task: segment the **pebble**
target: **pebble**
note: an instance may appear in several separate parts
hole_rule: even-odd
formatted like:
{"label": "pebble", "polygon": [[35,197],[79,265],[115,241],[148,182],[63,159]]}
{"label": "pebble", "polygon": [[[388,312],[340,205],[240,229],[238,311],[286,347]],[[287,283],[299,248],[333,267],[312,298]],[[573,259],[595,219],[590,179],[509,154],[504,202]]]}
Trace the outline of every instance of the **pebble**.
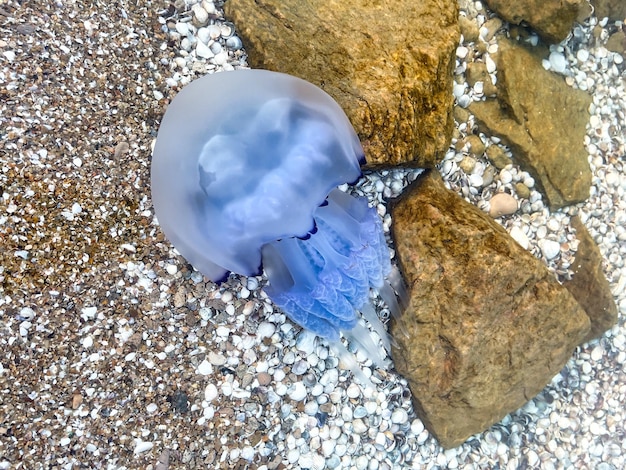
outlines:
{"label": "pebble", "polygon": [[154,447],[154,443],[152,442],[137,440],[135,446],[134,450],[134,454],[137,455],[143,453],[144,453],[150,450]]}
{"label": "pebble", "polygon": [[196,56],[207,59],[210,58],[214,57],[215,54],[212,51],[204,42],[200,41],[198,41],[196,45]]}
{"label": "pebble", "polygon": [[288,395],[292,400],[297,401],[302,401],[307,395],[307,390],[305,386],[302,382],[296,382],[289,388]]}
{"label": "pebble", "polygon": [[517,201],[514,197],[507,193],[498,193],[491,198],[489,202],[490,204],[489,215],[494,218],[514,214],[518,209],[518,205]]}
{"label": "pebble", "polygon": [[543,255],[547,260],[551,260],[555,258],[560,252],[560,245],[558,242],[551,240],[545,239],[539,241],[539,245],[541,249]]}
{"label": "pebble", "polygon": [[200,4],[196,4],[192,6],[192,11],[194,18],[194,24],[198,26],[203,26],[207,24],[209,18],[208,13]]}
{"label": "pebble", "polygon": [[257,336],[261,339],[270,337],[274,334],[276,330],[276,326],[272,323],[268,322],[262,322],[258,327],[256,331]]}
{"label": "pebble", "polygon": [[567,62],[563,54],[559,52],[554,51],[549,54],[549,61],[551,70],[561,74],[565,73],[567,66]]}
{"label": "pebble", "polygon": [[207,402],[211,402],[216,399],[218,395],[218,391],[216,386],[212,383],[209,383],[205,388],[204,395],[205,399]]}
{"label": "pebble", "polygon": [[513,177],[509,170],[505,169],[502,169],[499,176],[500,176],[500,180],[504,185],[511,183],[513,179]]}
{"label": "pebble", "polygon": [[402,408],[397,408],[393,410],[391,417],[391,422],[397,424],[403,424],[407,422],[408,420],[408,415],[407,411]]}
{"label": "pebble", "polygon": [[528,237],[525,233],[521,228],[517,226],[513,226],[510,230],[509,234],[510,234],[513,239],[524,249],[528,250],[530,246],[530,242]]}
{"label": "pebble", "polygon": [[206,361],[208,360],[203,360],[198,366],[196,370],[197,373],[201,375],[209,375],[213,373],[213,367],[210,362]]}

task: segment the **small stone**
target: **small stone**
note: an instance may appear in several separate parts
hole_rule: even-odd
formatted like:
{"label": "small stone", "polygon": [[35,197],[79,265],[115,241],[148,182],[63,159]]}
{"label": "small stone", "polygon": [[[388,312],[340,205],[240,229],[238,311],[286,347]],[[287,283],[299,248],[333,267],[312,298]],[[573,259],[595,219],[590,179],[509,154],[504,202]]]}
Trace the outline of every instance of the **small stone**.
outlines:
{"label": "small stone", "polygon": [[193,23],[196,27],[207,26],[209,17],[208,13],[200,4],[196,4],[192,7],[193,17]]}
{"label": "small stone", "polygon": [[272,380],[272,378],[270,374],[266,372],[261,372],[257,375],[257,379],[259,383],[259,385],[264,386],[266,386],[270,384]]}
{"label": "small stone", "polygon": [[196,56],[199,57],[207,59],[210,58],[214,57],[214,53],[211,50],[204,42],[200,41],[198,41],[196,45]]}
{"label": "small stone", "polygon": [[296,401],[300,401],[304,399],[307,395],[307,391],[305,385],[301,382],[296,382],[289,388],[288,395],[292,400]]}
{"label": "small stone", "polygon": [[220,366],[224,365],[227,361],[227,359],[224,355],[216,353],[212,351],[210,351],[208,355],[208,359],[211,364],[215,366]]}
{"label": "small stone", "polygon": [[521,228],[517,226],[513,226],[509,233],[514,240],[523,248],[527,250],[530,244],[527,236]]}
{"label": "small stone", "polygon": [[509,171],[505,168],[500,171],[500,181],[504,184],[508,184],[512,182],[513,177],[510,171]]}
{"label": "small stone", "polygon": [[467,156],[469,157],[464,157],[462,161],[460,162],[459,166],[465,173],[470,174],[474,169],[476,165],[476,161],[474,158]]}
{"label": "small stone", "polygon": [[198,366],[196,370],[197,373],[205,376],[213,373],[213,368],[212,364],[205,359],[205,360],[201,362]]}
{"label": "small stone", "polygon": [[408,420],[408,415],[407,411],[402,408],[396,408],[392,413],[391,418],[391,422],[395,424],[403,424],[407,422]]}
{"label": "small stone", "polygon": [[353,430],[356,434],[362,434],[366,432],[368,428],[366,424],[364,423],[362,419],[358,418],[359,419],[356,419],[352,422]]}
{"label": "small stone", "polygon": [[347,387],[346,394],[348,398],[355,399],[359,397],[361,393],[361,390],[359,386],[353,382]]}
{"label": "small stone", "polygon": [[528,199],[530,195],[530,190],[524,183],[520,182],[519,182],[515,184],[515,188],[517,195],[521,198]]}
{"label": "small stone", "polygon": [[205,400],[208,402],[212,402],[218,395],[218,391],[216,385],[212,383],[210,383],[206,386],[205,391]]}
{"label": "small stone", "polygon": [[258,326],[257,331],[257,335],[260,339],[267,338],[271,337],[275,332],[276,328],[274,324],[269,322],[263,322]]}
{"label": "small stone", "polygon": [[477,188],[479,188],[483,186],[483,177],[478,174],[471,174],[468,179],[470,186]]}
{"label": "small stone", "polygon": [[541,249],[543,255],[547,260],[551,260],[555,258],[560,252],[560,244],[556,241],[544,239],[539,241],[539,245]]}
{"label": "small stone", "polygon": [[507,156],[504,150],[500,147],[496,145],[490,145],[486,151],[486,155],[490,162],[499,170],[501,170],[509,164],[511,163],[511,158]]}
{"label": "small stone", "polygon": [[556,72],[561,74],[565,72],[567,66],[567,62],[565,58],[562,53],[556,52],[552,52],[549,57],[549,61],[551,69]]}
{"label": "small stone", "polygon": [[517,200],[514,197],[507,193],[498,193],[491,198],[490,203],[489,215],[494,218],[512,214],[516,212],[518,208]]}
{"label": "small stone", "polygon": [[154,447],[154,443],[140,440],[137,440],[134,451],[134,454],[137,455],[146,452],[150,450]]}

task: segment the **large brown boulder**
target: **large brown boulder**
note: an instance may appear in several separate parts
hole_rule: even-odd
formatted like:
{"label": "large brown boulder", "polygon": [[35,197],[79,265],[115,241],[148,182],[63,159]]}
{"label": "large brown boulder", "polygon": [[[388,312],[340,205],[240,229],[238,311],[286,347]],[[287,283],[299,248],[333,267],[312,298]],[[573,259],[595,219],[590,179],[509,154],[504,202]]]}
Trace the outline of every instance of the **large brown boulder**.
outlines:
{"label": "large brown boulder", "polygon": [[393,234],[399,262],[410,289],[410,302],[402,317],[393,323],[391,333],[396,343],[392,353],[396,368],[409,382],[416,410],[426,426],[445,448],[456,447],[472,435],[485,429],[520,407],[545,387],[570,358],[573,349],[587,336],[590,320],[568,291],[560,285],[544,264],[518,245],[505,230],[484,213],[446,188],[438,174],[431,172],[418,179],[393,208]]}
{"label": "large brown boulder", "polygon": [[398,0],[391,2],[374,2],[370,0],[330,0],[322,2],[310,0],[229,0],[225,5],[226,15],[233,19],[244,42],[252,68],[263,68],[288,73],[305,79],[323,88],[343,107],[361,139],[369,166],[388,166],[400,164],[430,168],[440,161],[449,145],[453,128],[452,107],[452,74],[459,35],[457,20],[458,9],[456,0]]}
{"label": "large brown boulder", "polygon": [[587,200],[589,196],[592,175],[584,142],[589,115],[588,109],[591,102],[591,96],[582,91],[570,88],[561,76],[545,70],[541,64],[541,59],[520,44],[500,38],[499,51],[496,57],[498,71],[497,98],[473,103],[468,108],[480,124],[502,138],[503,142],[511,147],[514,160],[525,170],[532,174],[552,210]]}
{"label": "large brown boulder", "polygon": [[487,5],[504,19],[514,24],[526,24],[532,27],[542,38],[551,43],[558,43],[567,37],[581,11],[585,10],[587,0],[519,0],[515,1],[505,0],[486,0]]}

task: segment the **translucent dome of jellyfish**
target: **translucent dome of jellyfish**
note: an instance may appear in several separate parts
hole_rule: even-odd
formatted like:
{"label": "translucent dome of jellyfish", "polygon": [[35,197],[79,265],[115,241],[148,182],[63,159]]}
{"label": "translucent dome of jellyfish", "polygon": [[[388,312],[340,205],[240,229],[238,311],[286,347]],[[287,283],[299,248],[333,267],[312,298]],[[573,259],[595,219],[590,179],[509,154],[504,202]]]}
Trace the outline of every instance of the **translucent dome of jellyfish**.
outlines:
{"label": "translucent dome of jellyfish", "polygon": [[399,273],[392,268],[380,218],[363,197],[357,198],[336,189],[339,185],[355,182],[361,176],[360,163],[364,161],[364,154],[357,136],[343,110],[330,96],[312,84],[296,77],[270,71],[243,69],[207,75],[194,81],[182,89],[169,105],[161,124],[153,154],[151,173],[152,198],[158,220],[166,236],[189,263],[214,282],[223,281],[231,272],[242,275],[257,275],[264,271],[268,279],[266,294],[294,322],[327,340],[334,351],[362,383],[371,383],[341,341],[341,336],[363,348],[377,367],[385,367],[384,355],[369,328],[359,319],[364,318],[389,350],[389,339],[370,301],[370,289],[377,290],[393,314],[399,314],[398,294],[402,300],[406,294]]}

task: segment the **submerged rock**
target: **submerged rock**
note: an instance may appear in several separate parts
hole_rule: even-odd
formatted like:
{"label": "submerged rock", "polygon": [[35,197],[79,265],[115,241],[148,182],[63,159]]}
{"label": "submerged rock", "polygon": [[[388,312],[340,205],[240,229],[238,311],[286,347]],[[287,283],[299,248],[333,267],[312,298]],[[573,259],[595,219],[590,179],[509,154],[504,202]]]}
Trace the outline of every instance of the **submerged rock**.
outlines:
{"label": "submerged rock", "polygon": [[288,73],[305,79],[324,89],[341,105],[355,127],[365,151],[368,166],[389,166],[403,163],[418,167],[432,167],[440,161],[448,148],[453,128],[452,107],[452,72],[455,61],[455,51],[460,35],[457,21],[458,9],[456,0],[428,1],[399,0],[394,2],[381,3],[358,0],[315,2],[308,0],[229,0],[225,5],[225,12],[237,25],[248,54],[248,61],[253,68],[263,68]]}
{"label": "submerged rock", "polygon": [[589,319],[570,293],[559,284],[543,263],[525,250],[487,215],[446,188],[438,175],[431,172],[415,181],[393,208],[393,233],[399,262],[410,290],[410,302],[402,317],[392,325],[391,333],[397,345],[392,351],[396,368],[409,382],[416,410],[426,426],[445,448],[457,446],[475,433],[480,432],[521,406],[544,388],[569,359],[573,350],[589,333]]}
{"label": "submerged rock", "polygon": [[497,0],[485,0],[489,7],[504,19],[514,24],[526,24],[533,28],[542,38],[549,42],[557,43],[566,38],[571,30],[581,11],[585,11],[586,0],[523,0],[519,1]]}
{"label": "submerged rock", "polygon": [[591,324],[591,329],[582,342],[589,341],[598,337],[617,323],[618,316],[617,307],[608,282],[602,268],[602,256],[597,245],[578,216],[572,218],[572,225],[576,230],[576,234],[579,244],[572,268],[574,272],[573,278],[563,284],[583,308],[589,317]]}
{"label": "submerged rock", "polygon": [[469,109],[481,125],[498,135],[511,148],[514,160],[533,176],[552,210],[583,201],[589,197],[592,176],[583,142],[589,117],[588,109],[591,102],[591,96],[584,92],[570,88],[561,77],[544,69],[541,64],[541,60],[524,47],[501,38],[497,57],[498,71],[497,98],[471,104]]}

